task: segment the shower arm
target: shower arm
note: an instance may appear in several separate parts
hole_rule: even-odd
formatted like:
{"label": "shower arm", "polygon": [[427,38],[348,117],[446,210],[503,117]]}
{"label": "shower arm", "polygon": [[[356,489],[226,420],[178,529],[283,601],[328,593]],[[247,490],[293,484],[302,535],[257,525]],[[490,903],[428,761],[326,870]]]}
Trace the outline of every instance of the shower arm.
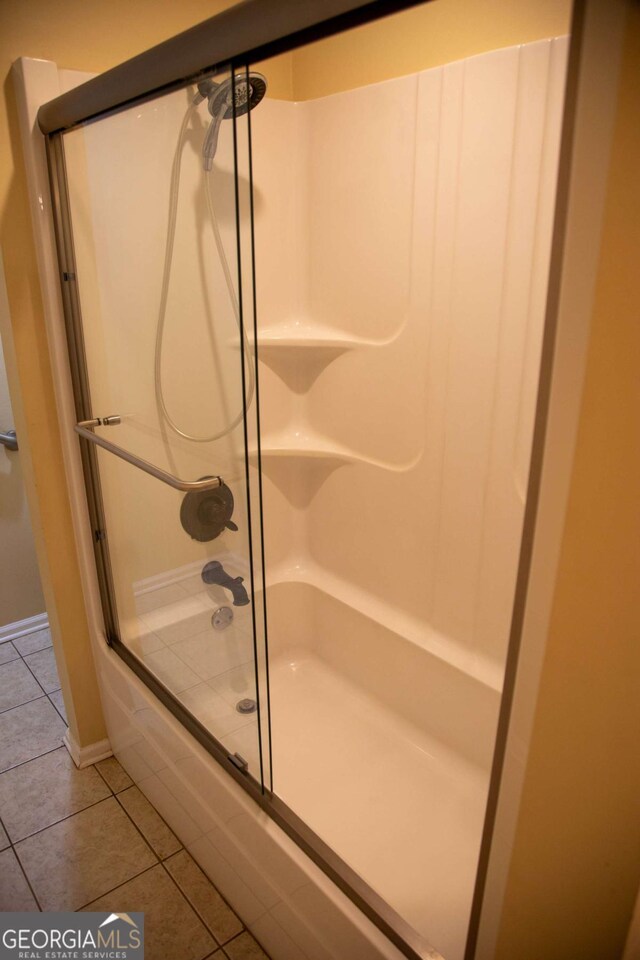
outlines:
{"label": "shower arm", "polygon": [[95,427],[103,425],[114,425],[120,422],[120,417],[108,417],[102,419],[98,418],[79,422],[74,427],[76,433],[84,439],[102,448],[179,491],[200,491],[220,487],[224,481],[218,476],[192,481],[181,479],[97,435],[92,432]]}

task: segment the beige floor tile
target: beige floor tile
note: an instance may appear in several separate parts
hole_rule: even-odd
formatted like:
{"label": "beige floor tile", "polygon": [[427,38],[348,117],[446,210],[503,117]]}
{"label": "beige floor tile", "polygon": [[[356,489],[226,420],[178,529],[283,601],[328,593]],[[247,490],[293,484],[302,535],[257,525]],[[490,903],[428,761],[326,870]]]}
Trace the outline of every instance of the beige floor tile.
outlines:
{"label": "beige floor tile", "polygon": [[19,659],[19,655],[11,641],[0,643],[0,665],[14,660]]}
{"label": "beige floor tile", "polygon": [[158,861],[113,796],[18,843],[15,848],[27,875],[44,910],[75,910],[135,876]]}
{"label": "beige floor tile", "polygon": [[0,711],[4,711],[33,700],[42,696],[42,690],[23,662],[19,659],[0,666]]}
{"label": "beige floor tile", "polygon": [[60,684],[53,649],[50,647],[24,657],[24,661],[35,676],[46,693],[51,693],[60,688]]}
{"label": "beige floor tile", "polygon": [[0,774],[0,815],[9,835],[14,843],[77,812],[111,795],[111,791],[96,771],[91,767],[77,769],[66,748],[59,749]]}
{"label": "beige floor tile", "polygon": [[6,849],[9,845],[9,839],[2,825],[0,823],[0,850]]}
{"label": "beige floor tile", "polygon": [[241,922],[222,898],[206,876],[188,853],[183,850],[167,860],[165,865],[182,891],[215,936],[219,943],[225,943],[242,931],[243,927]]}
{"label": "beige floor tile", "polygon": [[51,646],[52,642],[49,628],[28,634],[13,641],[14,645],[18,651],[20,655],[24,656],[46,648]]}
{"label": "beige floor tile", "polygon": [[159,858],[164,859],[180,850],[182,845],[141,791],[135,785],[118,794],[118,799]]}
{"label": "beige floor tile", "polygon": [[67,728],[50,702],[44,697],[0,714],[0,772],[18,764],[30,760],[62,745],[62,740]]}
{"label": "beige floor tile", "polygon": [[126,789],[131,786],[133,782],[124,769],[115,757],[109,757],[95,764],[98,770],[114,793],[118,793]]}
{"label": "beige floor tile", "polygon": [[0,911],[38,911],[38,906],[30,890],[13,850],[7,849],[0,853]]}
{"label": "beige floor tile", "polygon": [[48,695],[50,700],[61,716],[65,723],[68,723],[66,711],[61,690],[58,690]]}
{"label": "beige floor tile", "polygon": [[162,866],[157,866],[86,906],[87,911],[145,912],[145,960],[202,960],[210,955],[216,944],[209,932],[177,888]]}
{"label": "beige floor tile", "polygon": [[232,960],[269,960],[267,955],[251,935],[246,931],[224,946],[224,953]]}

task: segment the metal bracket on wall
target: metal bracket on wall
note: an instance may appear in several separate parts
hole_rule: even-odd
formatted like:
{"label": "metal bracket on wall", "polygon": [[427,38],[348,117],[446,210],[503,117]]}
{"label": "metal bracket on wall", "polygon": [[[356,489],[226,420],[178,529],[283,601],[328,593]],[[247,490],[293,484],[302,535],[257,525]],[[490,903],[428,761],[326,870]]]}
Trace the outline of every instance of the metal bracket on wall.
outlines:
{"label": "metal bracket on wall", "polygon": [[9,430],[5,432],[0,432],[0,444],[4,446],[9,450],[14,451],[19,450],[16,432],[15,430]]}

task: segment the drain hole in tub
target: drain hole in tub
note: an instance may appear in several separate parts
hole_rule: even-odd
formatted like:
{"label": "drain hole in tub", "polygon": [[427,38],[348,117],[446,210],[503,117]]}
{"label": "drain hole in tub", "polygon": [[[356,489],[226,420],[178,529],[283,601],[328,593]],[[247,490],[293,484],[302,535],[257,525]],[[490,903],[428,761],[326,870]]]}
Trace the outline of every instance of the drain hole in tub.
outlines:
{"label": "drain hole in tub", "polygon": [[257,705],[255,700],[250,698],[244,698],[237,702],[236,707],[237,712],[244,714],[248,714],[252,713],[256,711]]}
{"label": "drain hole in tub", "polygon": [[233,612],[229,606],[221,606],[215,610],[211,618],[211,622],[214,629],[218,631],[224,630],[230,625],[233,620],[234,616]]}

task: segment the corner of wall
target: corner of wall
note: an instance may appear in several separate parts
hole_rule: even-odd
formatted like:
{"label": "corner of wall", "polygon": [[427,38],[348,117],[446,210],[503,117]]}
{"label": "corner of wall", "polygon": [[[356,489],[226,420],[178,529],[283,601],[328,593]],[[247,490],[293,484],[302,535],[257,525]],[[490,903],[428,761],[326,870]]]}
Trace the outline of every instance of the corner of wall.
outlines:
{"label": "corner of wall", "polygon": [[[38,272],[42,266],[46,205],[49,196],[44,147],[35,119],[39,103],[57,94],[57,68],[52,62],[21,59],[15,63],[12,71],[20,127],[12,131],[14,139],[22,137],[24,166],[17,165],[14,174],[14,206],[3,222],[3,235],[13,240],[7,258],[7,286],[12,320],[3,332],[8,374],[17,427],[20,433],[22,463],[53,644],[72,736],[81,747],[103,740],[106,734],[90,640],[73,523],[52,372],[51,345],[47,332],[46,313],[52,306],[39,300],[37,285]],[[28,202],[36,236],[29,227]],[[29,75],[29,64],[36,66]]]}

